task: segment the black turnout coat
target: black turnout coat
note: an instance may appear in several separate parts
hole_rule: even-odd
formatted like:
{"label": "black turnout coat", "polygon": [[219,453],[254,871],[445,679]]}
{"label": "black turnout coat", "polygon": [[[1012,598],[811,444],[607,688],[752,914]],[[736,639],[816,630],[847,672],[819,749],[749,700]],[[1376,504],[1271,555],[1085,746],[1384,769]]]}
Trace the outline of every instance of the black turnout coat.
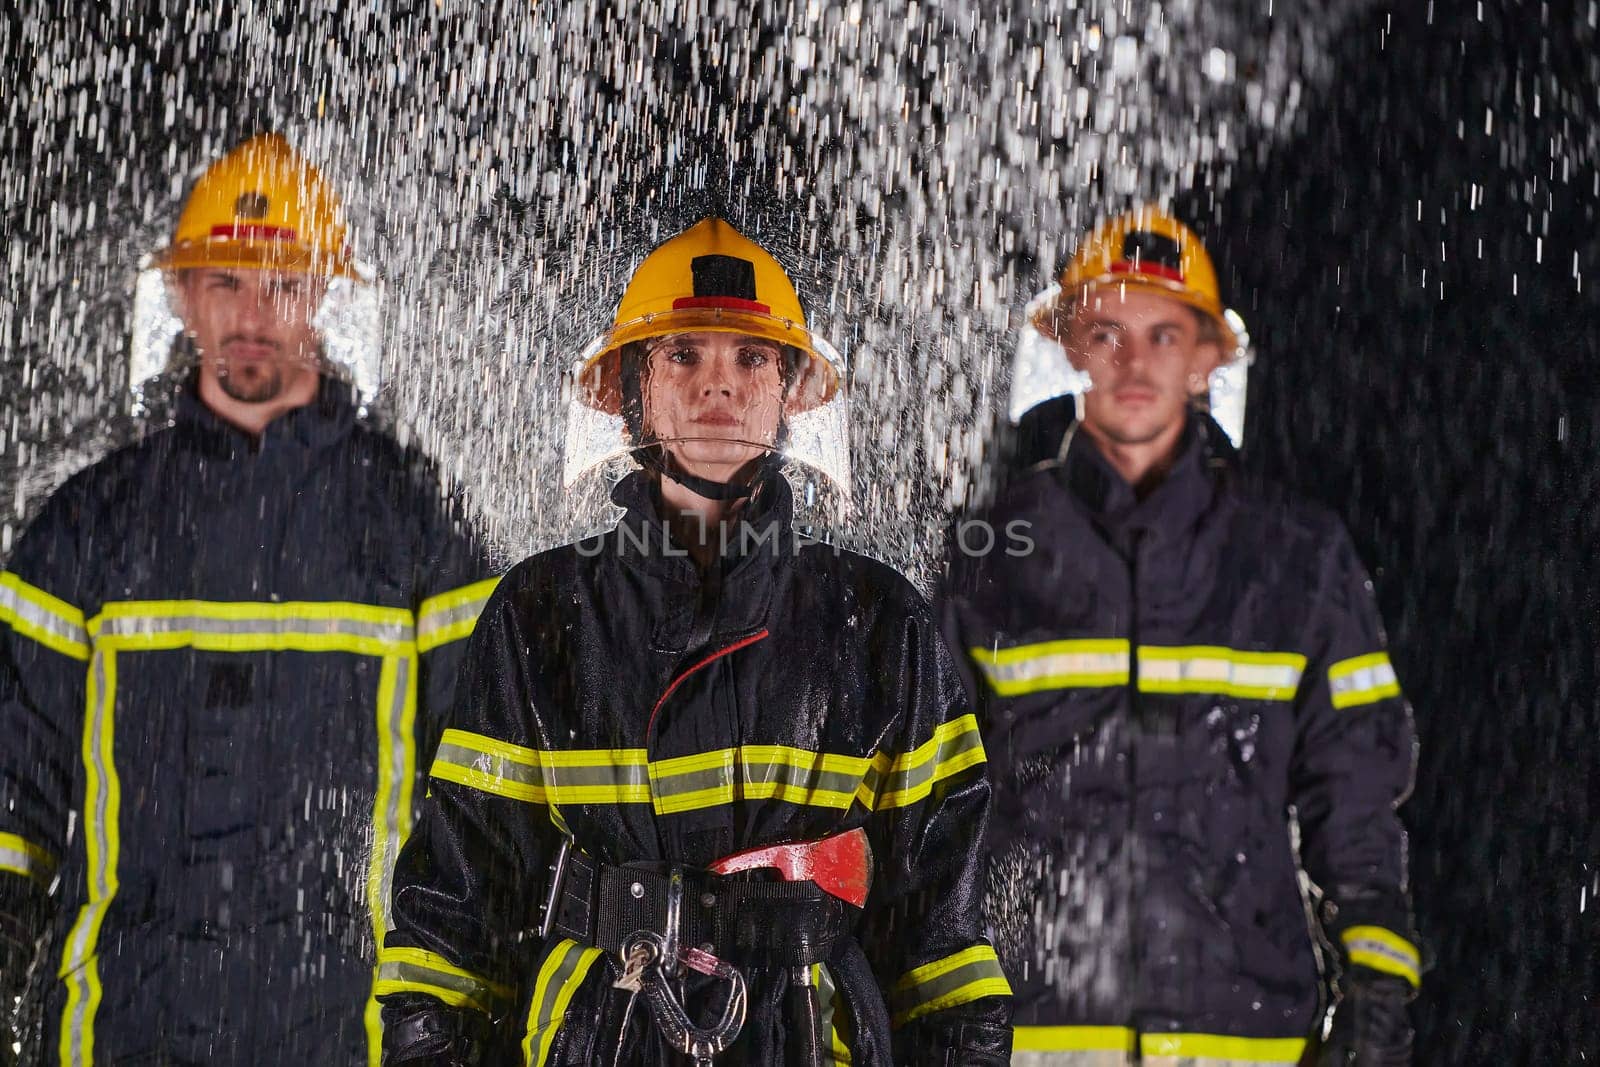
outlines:
{"label": "black turnout coat", "polygon": [[387,878],[413,815],[414,777],[434,748],[465,638],[493,584],[491,568],[428,464],[359,417],[347,386],[325,378],[317,398],[252,437],[219,420],[187,387],[173,423],[79,473],[53,495],[19,541],[0,579],[0,922],[21,942],[48,934],[49,955],[39,970],[45,1031],[39,1063],[251,1065],[269,1060],[325,1064],[376,1062],[382,1040],[372,990],[383,925]]}
{"label": "black turnout coat", "polygon": [[1417,980],[1418,962],[1406,888],[1406,837],[1396,810],[1409,791],[1414,767],[1414,730],[1384,645],[1369,581],[1343,528],[1332,515],[1246,481],[1216,424],[1194,415],[1166,480],[1141,499],[1108,464],[1085,432],[1071,437],[1063,462],[1047,461],[1015,479],[983,519],[1001,534],[986,554],[988,538],[970,530],[956,545],[940,611],[980,712],[996,795],[987,900],[997,948],[1013,983],[1018,1063],[1120,1063],[1135,1050],[1152,1062],[1296,1062],[1319,1016],[1319,963],[1299,880],[1302,868],[1324,899],[1320,923],[1345,962]]}
{"label": "black turnout coat", "polygon": [[[657,871],[672,863],[694,871],[737,850],[866,829],[877,865],[866,908],[847,912],[847,930],[811,967],[831,1056],[858,1064],[1005,1063],[1008,986],[981,927],[979,844],[990,801],[978,728],[925,602],[892,568],[825,544],[795,540],[788,483],[774,473],[763,481],[726,553],[703,575],[664,533],[653,480],[637,471],[614,491],[627,514],[613,532],[528,558],[507,574],[471,639],[461,699],[434,762],[428,809],[400,859],[380,993],[397,1057],[433,1042],[439,1064],[461,1057],[465,1046],[438,1035],[489,1031],[531,1064],[591,1064],[621,1048],[624,1064],[687,1063],[663,1045],[641,1000],[624,1030],[611,1030],[619,956],[572,934],[536,935],[551,861],[564,835],[591,861]],[[750,984],[749,1019],[719,1063],[785,1063],[784,971],[775,956],[735,935],[714,952],[738,964]]]}

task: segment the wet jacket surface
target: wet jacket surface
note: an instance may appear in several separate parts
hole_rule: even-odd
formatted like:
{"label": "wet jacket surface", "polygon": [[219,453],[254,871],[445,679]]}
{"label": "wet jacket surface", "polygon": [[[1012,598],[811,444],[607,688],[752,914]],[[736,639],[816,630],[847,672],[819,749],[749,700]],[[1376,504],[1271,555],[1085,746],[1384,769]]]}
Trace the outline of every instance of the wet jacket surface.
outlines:
{"label": "wet jacket surface", "polygon": [[[614,497],[628,512],[610,534],[531,557],[507,574],[470,642],[462,696],[433,768],[430,803],[396,870],[393,931],[383,951],[385,1020],[391,1024],[439,1011],[490,1021],[526,1063],[591,1064],[611,1052],[595,1034],[619,959],[587,944],[534,935],[551,857],[565,831],[589,855],[611,864],[669,862],[695,868],[742,849],[866,828],[877,860],[871,895],[848,944],[865,945],[871,971],[825,960],[813,969],[835,1055],[859,1063],[891,1063],[885,1034],[857,1026],[886,993],[899,1063],[1004,1063],[1007,986],[982,931],[979,841],[990,801],[977,725],[924,601],[900,575],[880,563],[815,542],[795,548],[788,484],[776,475],[763,482],[730,549],[706,576],[665,538],[651,481],[638,472],[620,483]],[[784,1063],[783,975],[747,964],[751,1011],[738,1040],[717,1062]],[[643,1064],[688,1062],[660,1045],[641,999],[620,1062]]]}
{"label": "wet jacket surface", "polygon": [[941,613],[980,706],[996,795],[988,901],[998,951],[1014,986],[1017,1063],[1121,1063],[1136,1049],[1152,1062],[1296,1062],[1319,1016],[1319,964],[1299,883],[1291,809],[1298,821],[1299,861],[1326,898],[1322,924],[1347,963],[1416,980],[1418,964],[1405,885],[1405,835],[1395,809],[1410,789],[1414,760],[1413,725],[1387,656],[1370,586],[1346,533],[1333,516],[1243,481],[1220,430],[1197,415],[1164,482],[1140,500],[1081,432],[1070,441],[1065,459],[1018,477],[985,518],[997,529],[1024,520],[1032,552],[968,556],[956,550]]}
{"label": "wet jacket surface", "polygon": [[412,818],[419,751],[431,752],[465,637],[493,584],[480,549],[445,502],[428,465],[358,419],[347,389],[326,380],[316,401],[273,422],[258,440],[219,421],[188,389],[174,423],[76,475],[45,504],[0,576],[0,911],[48,934],[41,1062],[140,1064],[375,1063],[381,1041],[372,991],[380,916],[371,915]]}

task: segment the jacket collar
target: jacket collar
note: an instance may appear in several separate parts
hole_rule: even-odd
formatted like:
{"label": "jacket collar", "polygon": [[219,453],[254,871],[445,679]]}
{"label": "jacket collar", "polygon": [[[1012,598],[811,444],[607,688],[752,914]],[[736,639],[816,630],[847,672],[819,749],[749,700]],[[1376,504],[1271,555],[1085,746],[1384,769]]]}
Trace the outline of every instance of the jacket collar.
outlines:
{"label": "jacket collar", "polygon": [[348,383],[326,375],[321,378],[316,395],[310,403],[288,412],[269,424],[260,436],[253,435],[220,418],[199,398],[197,374],[192,374],[181,389],[174,413],[174,423],[185,440],[209,456],[225,459],[250,459],[294,465],[347,438],[355,425],[357,413],[353,387]]}
{"label": "jacket collar", "polygon": [[703,575],[683,549],[671,544],[654,476],[642,470],[629,474],[613,489],[612,500],[626,510],[611,538],[610,548],[622,565],[659,582],[658,618],[652,632],[652,644],[657,650],[679,653],[751,635],[766,626],[784,558],[793,551],[792,498],[787,480],[774,465],[766,468],[742,517],[729,532],[726,549],[716,565]]}
{"label": "jacket collar", "polygon": [[1141,500],[1131,485],[1112,467],[1088,433],[1074,432],[1059,474],[1066,488],[1100,528],[1120,543],[1126,535],[1147,534],[1159,539],[1175,537],[1188,530],[1213,501],[1219,477],[1236,466],[1236,454],[1225,435],[1207,415],[1197,412],[1190,414],[1177,446],[1178,456],[1162,481]]}
{"label": "jacket collar", "polygon": [[[737,523],[727,532],[725,549],[718,564],[721,580],[728,581],[792,549],[793,492],[776,464],[767,464],[759,476],[752,494]],[[650,570],[697,583],[699,573],[681,548],[671,544],[656,476],[642,470],[629,473],[612,489],[611,500],[625,510],[619,525],[628,529],[630,537],[618,546],[630,559]],[[647,546],[648,551],[639,551],[639,545]]]}

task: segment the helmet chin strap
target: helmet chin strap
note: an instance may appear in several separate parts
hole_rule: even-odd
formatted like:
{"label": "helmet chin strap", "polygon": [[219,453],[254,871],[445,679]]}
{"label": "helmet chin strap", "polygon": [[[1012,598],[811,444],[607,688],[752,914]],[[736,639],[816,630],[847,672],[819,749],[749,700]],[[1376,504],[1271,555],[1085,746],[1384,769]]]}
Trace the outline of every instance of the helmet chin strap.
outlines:
{"label": "helmet chin strap", "polygon": [[748,477],[723,483],[687,472],[661,442],[652,442],[635,450],[634,456],[646,469],[675,482],[704,498],[723,502],[744,499],[751,495],[773,461],[774,453],[766,453],[756,464]]}

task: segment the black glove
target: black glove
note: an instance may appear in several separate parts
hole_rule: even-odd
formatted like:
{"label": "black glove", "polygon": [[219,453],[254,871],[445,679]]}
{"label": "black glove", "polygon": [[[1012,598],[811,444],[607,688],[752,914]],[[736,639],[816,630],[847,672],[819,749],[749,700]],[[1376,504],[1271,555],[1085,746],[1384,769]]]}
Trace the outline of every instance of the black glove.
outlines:
{"label": "black glove", "polygon": [[28,973],[34,959],[36,944],[28,923],[0,910],[0,1019],[8,1019],[13,1001],[25,992]]}
{"label": "black glove", "polygon": [[1360,968],[1353,968],[1345,974],[1343,995],[1335,1010],[1331,1032],[1321,1049],[1318,1067],[1408,1067],[1412,1064],[1413,1034],[1407,1005],[1413,996],[1413,987],[1405,979]]}
{"label": "black glove", "polygon": [[27,939],[21,923],[0,912],[0,1067],[11,1067],[15,1062],[11,1046],[17,1037],[18,1018],[16,1010],[18,999],[24,994],[29,970],[32,964],[35,948]]}
{"label": "black glove", "polygon": [[385,1021],[383,1067],[493,1067],[519,1061],[513,1050],[498,1047],[488,1021],[472,1013],[441,1008],[421,1011],[398,1021]]}
{"label": "black glove", "polygon": [[895,1062],[911,1067],[1008,1067],[1011,1059],[1012,1033],[1009,1023],[1010,1007],[1008,998],[985,997],[960,1007],[939,1012],[915,1021],[895,1033]]}

